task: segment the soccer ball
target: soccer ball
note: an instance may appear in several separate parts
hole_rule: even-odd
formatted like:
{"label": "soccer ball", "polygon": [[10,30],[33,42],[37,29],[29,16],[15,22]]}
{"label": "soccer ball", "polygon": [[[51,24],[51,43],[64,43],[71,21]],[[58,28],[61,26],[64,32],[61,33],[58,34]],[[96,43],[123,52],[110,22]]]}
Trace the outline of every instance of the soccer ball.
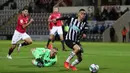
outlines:
{"label": "soccer ball", "polygon": [[96,64],[91,64],[89,68],[90,72],[93,73],[97,73],[99,69],[99,66]]}

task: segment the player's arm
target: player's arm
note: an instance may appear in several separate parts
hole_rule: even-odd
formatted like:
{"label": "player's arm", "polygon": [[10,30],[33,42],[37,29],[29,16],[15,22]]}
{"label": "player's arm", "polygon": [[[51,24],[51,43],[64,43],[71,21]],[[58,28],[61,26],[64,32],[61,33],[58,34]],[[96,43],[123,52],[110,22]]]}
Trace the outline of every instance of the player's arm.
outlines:
{"label": "player's arm", "polygon": [[24,28],[25,28],[31,24],[34,20],[31,18],[29,22],[26,24],[21,26]]}
{"label": "player's arm", "polygon": [[54,65],[57,61],[57,57],[56,55],[54,59],[50,59],[47,61],[46,59],[44,62],[44,66],[50,66]]}
{"label": "player's arm", "polygon": [[86,34],[88,31],[88,26],[86,21],[84,28],[81,30],[82,38],[86,38]]}
{"label": "player's arm", "polygon": [[53,22],[55,22],[59,20],[67,20],[67,23],[69,24],[65,24],[66,26],[69,25],[70,21],[71,21],[71,17],[59,17],[61,18],[53,19]]}
{"label": "player's arm", "polygon": [[82,30],[85,35],[88,31],[88,27],[89,28],[87,24],[87,21],[83,29]]}
{"label": "player's arm", "polygon": [[52,14],[51,14],[48,19],[48,27],[49,31],[51,28],[50,25],[51,27],[50,23],[53,22],[52,18]]}
{"label": "player's arm", "polygon": [[30,20],[28,23],[24,23],[23,19],[19,19],[18,22],[19,20],[20,26],[21,24],[23,28],[27,28],[26,27],[30,25],[28,24],[30,24],[35,20],[31,19]]}
{"label": "player's arm", "polygon": [[53,17],[52,14],[51,14],[48,19],[49,24],[51,22],[53,22],[52,17]]}
{"label": "player's arm", "polygon": [[70,20],[72,18],[70,17],[62,17],[57,19],[56,18],[56,22],[58,20]]}

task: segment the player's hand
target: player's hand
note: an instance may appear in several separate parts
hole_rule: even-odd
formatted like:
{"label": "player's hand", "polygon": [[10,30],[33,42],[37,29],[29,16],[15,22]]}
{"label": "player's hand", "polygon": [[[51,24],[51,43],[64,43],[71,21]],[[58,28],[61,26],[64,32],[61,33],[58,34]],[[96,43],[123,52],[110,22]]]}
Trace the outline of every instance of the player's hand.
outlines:
{"label": "player's hand", "polygon": [[30,21],[31,22],[33,22],[35,20],[31,18]]}
{"label": "player's hand", "polygon": [[56,23],[56,19],[53,19],[52,22]]}
{"label": "player's hand", "polygon": [[83,33],[82,38],[86,38],[86,34],[84,34]]}

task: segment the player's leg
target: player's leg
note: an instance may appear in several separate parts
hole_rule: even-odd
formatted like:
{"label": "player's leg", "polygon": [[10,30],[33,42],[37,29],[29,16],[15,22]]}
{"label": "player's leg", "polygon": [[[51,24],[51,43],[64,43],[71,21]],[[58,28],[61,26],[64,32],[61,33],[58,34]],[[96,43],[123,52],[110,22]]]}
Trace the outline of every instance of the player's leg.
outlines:
{"label": "player's leg", "polygon": [[16,47],[18,41],[21,40],[21,34],[19,32],[15,31],[13,36],[12,39],[12,43],[11,41],[12,45],[9,50],[8,53],[7,57],[8,59],[12,59],[11,55],[14,50]]}
{"label": "player's leg", "polygon": [[36,66],[41,67],[43,66],[43,62],[42,62],[36,59],[39,58],[39,53],[40,53],[36,48],[32,48],[34,49],[31,49],[31,52],[33,56],[35,59],[32,60],[32,64]]}
{"label": "player's leg", "polygon": [[126,34],[124,37],[124,42],[126,42]]}
{"label": "player's leg", "polygon": [[60,27],[62,26],[58,27],[58,31],[57,31],[60,37],[61,42],[62,46],[62,50],[65,51],[66,51],[64,42],[63,33],[62,27]]}
{"label": "player's leg", "polygon": [[124,42],[124,35],[122,35],[122,42]]}
{"label": "player's leg", "polygon": [[12,45],[9,50],[8,53],[7,57],[8,59],[12,59],[11,55],[15,48],[16,48],[16,44],[12,44]]}
{"label": "player's leg", "polygon": [[38,67],[43,67],[44,65],[40,62],[34,59],[32,60],[32,64]]}
{"label": "player's leg", "polygon": [[60,38],[62,46],[62,50],[65,51],[66,51],[64,42],[63,35],[63,34],[58,35],[60,36]]}
{"label": "player's leg", "polygon": [[50,35],[46,46],[47,46],[47,48],[51,41],[52,42],[54,39],[54,35],[56,32],[56,27],[54,25],[53,27],[50,31]]}
{"label": "player's leg", "polygon": [[23,35],[22,33],[22,38],[24,42],[20,43],[18,47],[18,51],[20,51],[21,46],[26,46],[32,44],[32,40],[30,36],[26,33],[24,33]]}
{"label": "player's leg", "polygon": [[[70,54],[66,61],[67,62],[69,63],[72,58],[78,53],[80,49],[79,45],[76,44],[73,46],[73,50]],[[71,45],[72,45],[72,44],[71,43]]]}
{"label": "player's leg", "polygon": [[81,52],[79,52],[75,55],[77,56],[77,60],[76,58],[72,63],[70,67],[72,70],[78,70],[76,69],[78,68],[74,67],[82,61],[82,57]]}
{"label": "player's leg", "polygon": [[73,50],[68,57],[64,63],[64,67],[67,69],[69,69],[70,64],[69,63],[72,58],[80,51],[80,47],[77,43],[76,45],[76,42],[70,41],[66,41],[66,45],[70,48],[74,49]]}
{"label": "player's leg", "polygon": [[31,52],[34,58],[36,59],[40,57],[40,55],[39,55],[41,52],[35,48],[34,48],[30,50],[32,51]]}
{"label": "player's leg", "polygon": [[54,38],[54,37],[53,33],[52,35],[51,33],[50,35],[46,46],[48,47],[51,41],[52,42]]}

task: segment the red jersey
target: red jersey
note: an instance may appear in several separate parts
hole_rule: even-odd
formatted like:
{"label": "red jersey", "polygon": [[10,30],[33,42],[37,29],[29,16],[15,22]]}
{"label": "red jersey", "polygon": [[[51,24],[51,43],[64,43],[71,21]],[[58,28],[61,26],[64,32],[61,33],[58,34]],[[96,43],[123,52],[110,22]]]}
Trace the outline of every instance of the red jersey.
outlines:
{"label": "red jersey", "polygon": [[22,25],[24,25],[28,23],[29,17],[30,16],[26,16],[26,17],[21,14],[18,16],[17,23],[16,30],[21,33],[22,33],[26,32],[26,28],[23,28]]}
{"label": "red jersey", "polygon": [[126,36],[126,35],[128,31],[127,29],[123,30],[122,31],[122,35],[125,36]]}
{"label": "red jersey", "polygon": [[[61,13],[57,12],[53,12],[49,17],[48,21],[49,20],[51,20],[56,19],[61,17]],[[53,26],[62,26],[62,21],[60,20],[59,19],[56,23],[50,22],[49,26],[50,28],[51,30]]]}

